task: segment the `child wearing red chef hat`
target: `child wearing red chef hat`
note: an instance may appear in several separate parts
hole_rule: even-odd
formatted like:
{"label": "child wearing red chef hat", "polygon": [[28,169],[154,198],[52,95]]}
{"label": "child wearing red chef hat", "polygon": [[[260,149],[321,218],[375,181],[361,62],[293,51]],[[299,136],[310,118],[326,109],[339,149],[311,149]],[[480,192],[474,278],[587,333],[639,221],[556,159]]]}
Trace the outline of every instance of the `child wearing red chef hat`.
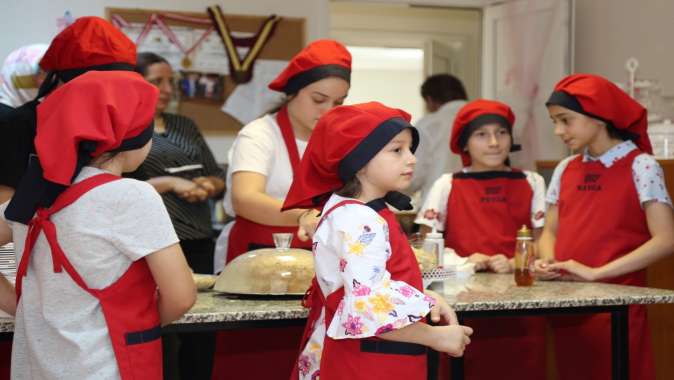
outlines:
{"label": "child wearing red chef hat", "polygon": [[[468,103],[458,113],[451,132],[450,147],[452,152],[461,156],[464,167],[460,172],[444,174],[434,183],[416,219],[424,233],[433,228],[444,233],[445,245],[476,264],[476,269],[500,273],[512,273],[517,230],[524,225],[533,230],[536,238],[542,229],[545,207],[545,187],[543,178],[536,173],[509,167],[509,153],[521,149],[513,141],[512,133],[515,117],[509,106],[497,101],[480,99]],[[465,356],[465,371],[472,378],[505,378],[540,379],[546,376],[544,340],[545,321],[537,317],[510,317],[487,321],[478,319],[467,320],[466,324],[480,332],[473,339],[470,352]]]}
{"label": "child wearing red chef hat", "polygon": [[[2,299],[16,299],[16,314],[12,363],[12,374],[17,377],[86,379],[121,378],[162,379],[161,326],[178,318],[191,307],[195,299],[195,286],[168,214],[157,192],[148,183],[120,177],[122,173],[135,170],[145,158],[150,148],[153,126],[153,117],[158,91],[137,73],[92,71],[79,76],[56,90],[38,106],[35,144],[41,181],[35,181],[21,201],[11,200],[18,215],[34,213],[27,225],[5,217],[5,203],[0,208],[0,245],[13,237],[18,265],[15,297],[3,287]],[[52,186],[51,193],[42,192],[44,186]]]}
{"label": "child wearing red chef hat", "polygon": [[[291,379],[426,379],[426,347],[460,356],[470,340],[471,329],[457,324],[454,313],[442,298],[430,292],[424,293],[419,268],[407,239],[387,203],[399,209],[410,209],[409,198],[397,192],[409,186],[416,162],[413,153],[418,143],[418,133],[409,123],[410,117],[407,113],[374,102],[357,105],[336,107],[322,117],[310,139],[305,155],[284,204],[284,209],[315,207],[322,209],[321,220],[313,238],[316,274],[309,297],[311,309],[301,346],[301,352]],[[442,326],[430,326],[423,321],[428,312],[436,323],[442,321]]]}
{"label": "child wearing red chef hat", "polygon": [[[617,284],[641,286],[646,285],[646,267],[674,251],[674,218],[661,167],[652,155],[652,149],[647,133],[647,111],[614,84],[599,76],[588,74],[574,74],[563,79],[557,84],[547,103],[548,111],[555,127],[555,132],[569,148],[580,153],[562,160],[555,169],[547,194],[548,210],[545,227],[539,242],[541,256],[556,263],[549,264],[544,260],[537,263],[538,274],[547,279],[561,278],[574,280],[607,282]],[[610,315],[597,314],[590,316],[552,318],[560,379],[602,379],[611,377]],[[629,306],[629,335],[630,379],[654,379],[654,371],[645,306]]]}
{"label": "child wearing red chef hat", "polygon": [[[40,68],[47,73],[36,98],[15,109],[6,123],[7,127],[3,129],[3,137],[0,141],[0,151],[2,155],[0,162],[0,187],[5,186],[12,190],[19,188],[21,178],[28,169],[30,155],[35,153],[34,141],[36,125],[36,108],[42,98],[46,97],[61,84],[67,82],[88,71],[133,71],[136,61],[136,46],[124,33],[102,18],[92,16],[79,18],[55,37],[40,61]],[[25,222],[34,215],[17,215],[8,210],[15,219]]]}

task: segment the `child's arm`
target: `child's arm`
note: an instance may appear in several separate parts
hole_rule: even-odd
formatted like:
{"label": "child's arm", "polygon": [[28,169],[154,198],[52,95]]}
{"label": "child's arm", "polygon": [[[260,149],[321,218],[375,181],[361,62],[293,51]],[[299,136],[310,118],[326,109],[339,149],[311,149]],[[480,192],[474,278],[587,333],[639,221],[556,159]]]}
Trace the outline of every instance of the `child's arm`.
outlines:
{"label": "child's arm", "polygon": [[16,307],[16,295],[15,290],[11,283],[2,275],[0,273],[0,310],[4,311],[11,315],[15,315]]}
{"label": "child's arm", "polygon": [[548,204],[544,226],[537,243],[538,258],[535,262],[535,273],[537,278],[543,280],[551,280],[560,277],[559,272],[551,270],[550,271],[549,264],[554,261],[554,250],[558,225],[558,205]]}
{"label": "child's arm", "polygon": [[[228,191],[232,191],[232,203],[236,214],[255,222],[275,226],[296,226],[302,222],[299,218],[307,219],[306,226],[310,223],[317,224],[319,219],[316,212],[307,212],[307,209],[297,209],[280,212],[283,202],[270,196],[266,192],[267,177],[259,173],[248,171],[235,172],[232,176],[232,188]],[[305,228],[310,231],[316,228]]]}
{"label": "child's arm", "polygon": [[[2,275],[0,275],[0,309],[12,315],[15,315],[16,303],[16,297],[14,288],[10,282]],[[12,230],[4,219],[0,216],[0,247],[12,241]],[[4,210],[0,208],[0,212],[4,212]]]}
{"label": "child's arm", "polygon": [[178,319],[192,307],[196,299],[196,287],[189,267],[179,244],[174,244],[170,246],[155,252],[146,256],[147,262],[158,288],[158,306],[162,325],[166,325],[173,321]]}
{"label": "child's arm", "polygon": [[[341,305],[327,329],[327,335],[334,339],[357,339],[375,336],[390,340],[410,342],[428,345],[439,351],[460,355],[467,341],[466,330],[457,325],[437,327],[430,327],[422,323],[415,322],[427,315],[435,305],[434,299],[405,282],[394,280],[386,269],[386,265],[391,249],[388,238],[388,227],[385,221],[370,208],[360,205],[346,205],[335,210],[329,219],[333,230],[339,237],[340,266],[335,276],[342,279],[344,290],[344,297]],[[442,314],[451,322],[453,318],[445,301],[431,314],[439,320]],[[319,250],[317,261],[321,258]]]}
{"label": "child's arm", "polygon": [[569,278],[590,281],[595,281],[619,276],[643,269],[674,252],[674,214],[671,207],[664,203],[651,201],[644,204],[644,209],[646,216],[649,231],[652,237],[646,242],[631,252],[600,267],[592,268],[572,260],[552,264],[548,267],[553,270],[565,270],[573,276]]}
{"label": "child's arm", "polygon": [[471,327],[458,325],[440,326],[432,326],[419,322],[406,326],[377,336],[385,340],[420,344],[429,347],[436,351],[446,353],[452,356],[458,357],[462,356],[466,345],[470,343],[470,337],[473,332]]}
{"label": "child's arm", "polygon": [[447,303],[446,299],[439,294],[433,291],[427,289],[423,293],[435,299],[435,306],[431,309],[430,314],[431,321],[436,324],[441,323],[441,322],[446,325],[458,325],[458,319],[455,312],[451,306]]}
{"label": "child's arm", "polygon": [[[1,217],[0,218],[0,246],[6,245],[12,241],[12,231],[11,229],[5,220]],[[0,212],[4,212],[5,211],[1,208],[0,207]]]}
{"label": "child's arm", "polygon": [[12,197],[14,193],[14,189],[8,186],[0,185],[0,204],[1,204],[7,201]]}

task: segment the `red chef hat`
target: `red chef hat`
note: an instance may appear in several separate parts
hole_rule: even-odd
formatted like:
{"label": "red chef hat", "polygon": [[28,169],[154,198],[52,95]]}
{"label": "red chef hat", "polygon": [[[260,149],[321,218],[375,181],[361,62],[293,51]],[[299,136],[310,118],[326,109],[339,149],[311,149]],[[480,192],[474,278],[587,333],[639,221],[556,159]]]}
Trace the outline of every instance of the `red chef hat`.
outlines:
{"label": "red chef hat", "polygon": [[56,197],[68,187],[84,165],[88,164],[92,159],[106,152],[128,151],[141,148],[151,139],[153,132],[153,120],[158,94],[157,88],[149,83],[138,73],[123,71],[112,72],[90,71],[76,78],[56,90],[37,107],[37,132],[34,142],[39,162],[32,160],[5,214],[8,219],[27,224],[38,207],[49,207]]}
{"label": "red chef hat", "polygon": [[558,105],[604,122],[619,131],[623,131],[626,138],[633,140],[640,150],[652,155],[652,147],[647,132],[647,110],[614,84],[603,77],[590,74],[574,74],[564,78],[557,84],[546,105]]}
{"label": "red chef hat", "polygon": [[331,193],[339,189],[350,180],[387,144],[399,133],[407,128],[411,129],[413,137],[412,151],[416,150],[419,141],[416,129],[409,123],[411,118],[409,114],[399,109],[389,108],[378,102],[371,102],[360,104],[335,107],[320,118],[310,138],[301,162],[300,169],[294,178],[282,209],[321,207]]}
{"label": "red chef hat", "polygon": [[[471,166],[471,159],[469,153],[464,150],[468,140],[474,131],[481,126],[494,123],[502,125],[510,131],[512,137],[512,127],[515,121],[515,116],[511,109],[508,105],[497,101],[483,99],[479,99],[470,102],[463,106],[455,118],[451,134],[449,145],[452,152],[460,155],[464,166]],[[521,150],[522,147],[512,142],[510,152]]]}
{"label": "red chef hat", "polygon": [[53,39],[46,53],[40,62],[42,69],[46,71],[63,71],[73,69],[79,69],[94,66],[117,63],[121,63],[135,66],[136,60],[136,46],[125,34],[104,19],[92,16],[78,18],[75,22],[66,28]]}
{"label": "red chef hat", "polygon": [[58,184],[69,185],[75,173],[81,143],[86,141],[94,143],[90,153],[92,159],[106,152],[137,149],[145,145],[151,138],[153,129],[153,121],[158,94],[157,88],[149,83],[138,73],[122,71],[118,72],[106,72],[92,71],[84,74],[56,90],[37,107],[37,133],[35,139],[36,152],[42,166],[45,179]]}
{"label": "red chef hat", "polygon": [[325,78],[335,76],[350,82],[351,64],[351,56],[345,46],[334,40],[318,40],[311,43],[296,55],[292,59],[284,70],[279,75],[276,79],[269,84],[270,89],[288,94],[294,94],[304,87],[312,83]]}

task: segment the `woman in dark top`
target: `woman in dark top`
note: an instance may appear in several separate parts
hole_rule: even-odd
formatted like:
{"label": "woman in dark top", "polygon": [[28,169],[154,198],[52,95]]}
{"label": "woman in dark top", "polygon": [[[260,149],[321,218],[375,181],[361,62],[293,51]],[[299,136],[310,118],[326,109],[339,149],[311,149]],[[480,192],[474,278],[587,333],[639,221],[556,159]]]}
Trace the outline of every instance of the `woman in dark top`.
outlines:
{"label": "woman in dark top", "polygon": [[[225,171],[217,165],[212,153],[194,122],[186,117],[164,112],[173,95],[173,72],[168,62],[163,58],[153,53],[138,53],[136,70],[160,90],[160,94],[155,116],[155,132],[152,139],[152,148],[144,163],[130,176],[150,183],[161,194],[172,221],[188,263],[195,273],[213,274],[213,262],[214,242],[211,224],[211,214],[208,202],[210,198],[221,197],[225,187]],[[164,337],[164,352],[165,379],[172,379],[177,369],[180,373],[180,379],[210,379],[214,346],[214,335],[210,333],[186,333]],[[178,363],[174,361],[179,346]]]}
{"label": "woman in dark top", "polygon": [[160,89],[160,96],[157,105],[152,149],[144,163],[130,176],[150,182],[161,195],[168,210],[189,264],[195,273],[213,273],[213,256],[214,244],[211,223],[211,216],[208,199],[220,196],[224,189],[225,172],[217,164],[203,137],[192,120],[183,116],[164,112],[173,94],[173,72],[168,62],[163,58],[153,53],[139,53],[137,59],[137,71]]}

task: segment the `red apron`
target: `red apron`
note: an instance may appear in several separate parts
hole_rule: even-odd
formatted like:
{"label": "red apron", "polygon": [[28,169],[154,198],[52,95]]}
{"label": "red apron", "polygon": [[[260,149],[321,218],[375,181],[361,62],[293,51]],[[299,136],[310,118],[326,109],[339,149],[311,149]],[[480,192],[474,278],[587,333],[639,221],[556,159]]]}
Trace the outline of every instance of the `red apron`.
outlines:
{"label": "red apron", "polygon": [[[582,156],[572,160],[562,174],[558,210],[559,215],[554,257],[560,261],[572,259],[592,267],[598,267],[625,255],[640,246],[651,238],[647,225],[645,213],[641,208],[638,194],[632,180],[632,162],[641,152],[637,148],[623,158],[617,161],[608,169],[600,161],[582,162]],[[610,314],[596,314],[591,316],[558,317],[550,318],[555,333],[556,355],[560,379],[609,379],[611,374]],[[629,331],[630,379],[654,379],[654,370],[646,310],[646,306],[629,306]],[[605,281],[609,283],[639,286],[646,286],[646,269]]]}
{"label": "red apron", "polygon": [[75,202],[81,196],[93,188],[121,178],[110,174],[101,174],[89,178],[71,186],[59,196],[50,208],[38,210],[36,216],[30,221],[24,252],[18,267],[16,281],[17,304],[21,298],[23,276],[26,276],[33,248],[40,233],[44,232],[49,244],[55,273],[60,273],[63,269],[80,287],[98,300],[105,318],[121,379],[162,379],[162,352],[160,319],[157,302],[157,287],[145,259],[136,260],[117,281],[103,289],[90,289],[70,262],[58,243],[56,227],[50,220],[50,216]]}
{"label": "red apron", "polygon": [[[445,233],[445,245],[454,249],[461,256],[467,257],[476,252],[491,255],[502,254],[511,259],[514,255],[517,230],[523,225],[531,227],[531,208],[533,192],[524,172],[514,169],[509,172],[493,172],[457,173],[453,175],[451,191],[447,202]],[[541,317],[502,317],[494,319],[467,319],[464,323],[475,330],[471,343],[464,356],[465,374],[469,379],[544,379],[546,375],[545,319]],[[440,366],[443,373],[446,369],[447,360],[442,360]]]}
{"label": "red apron", "polygon": [[[263,379],[267,380],[286,379],[291,370],[301,336],[302,327],[288,327],[272,329],[245,329],[234,331],[220,332],[216,333],[216,347],[212,379],[216,380],[229,379]],[[269,247],[274,247],[272,233],[293,233],[291,247],[298,248],[311,249],[311,240],[304,242],[300,241],[297,235],[298,226],[273,226],[260,224],[241,217],[237,216],[229,236],[226,263],[242,254],[254,249]],[[291,124],[288,117],[287,108],[283,106],[276,116],[283,137],[293,171],[295,174],[300,164],[300,157]]]}
{"label": "red apron", "polygon": [[[387,379],[426,380],[427,364],[426,347],[416,344],[388,341],[377,338],[355,339],[333,339],[326,336],[324,342],[319,373],[321,380]],[[423,292],[421,274],[416,259],[406,237],[393,212],[381,201],[372,206],[386,221],[389,227],[389,237],[392,253],[386,266],[393,280],[403,281]],[[324,306],[326,329],[330,324],[344,295],[343,287],[325,297],[314,277],[311,290],[307,292],[310,312],[302,341],[301,350],[305,346]],[[351,203],[363,204],[361,202],[348,200],[336,204],[324,214],[322,220],[338,207]],[[299,379],[299,371],[296,360],[295,367],[291,375],[291,380]]]}
{"label": "red apron", "polygon": [[531,206],[533,195],[531,186],[526,179],[526,175],[521,171],[514,169],[509,172],[493,172],[457,173],[453,174],[451,190],[448,198],[445,228],[445,246],[453,248],[461,256],[465,257],[477,252],[489,255],[503,254],[509,258],[513,258],[517,231],[523,224],[531,228]]}
{"label": "red apron", "polygon": [[[251,221],[237,215],[229,236],[226,262],[230,261],[242,254],[254,249],[274,247],[272,233],[292,233],[294,234],[291,246],[297,248],[311,249],[311,240],[304,242],[300,241],[297,235],[298,226],[273,226],[261,224]],[[287,107],[282,107],[277,115],[277,119],[290,161],[294,175],[298,169],[300,164],[300,157],[295,138],[289,119],[287,111]]]}

